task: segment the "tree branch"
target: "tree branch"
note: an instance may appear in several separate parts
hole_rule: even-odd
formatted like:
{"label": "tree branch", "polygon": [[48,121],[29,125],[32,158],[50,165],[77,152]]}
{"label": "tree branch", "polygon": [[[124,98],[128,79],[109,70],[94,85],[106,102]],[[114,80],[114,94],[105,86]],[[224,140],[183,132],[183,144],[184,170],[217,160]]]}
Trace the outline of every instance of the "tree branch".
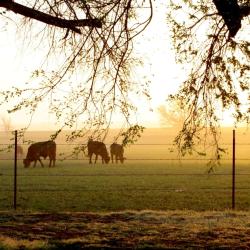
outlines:
{"label": "tree branch", "polygon": [[59,18],[42,12],[22,5],[18,3],[16,3],[10,0],[1,0],[0,3],[0,7],[3,7],[14,12],[23,16],[31,18],[50,25],[56,26],[62,28],[66,28],[71,30],[77,33],[81,34],[80,28],[76,28],[79,27],[88,26],[92,27],[101,28],[102,26],[102,22],[98,19],[88,19],[70,20]]}
{"label": "tree branch", "polygon": [[246,5],[242,5],[240,6],[240,10],[241,16],[242,18],[247,16],[250,15],[250,4],[244,4]]}

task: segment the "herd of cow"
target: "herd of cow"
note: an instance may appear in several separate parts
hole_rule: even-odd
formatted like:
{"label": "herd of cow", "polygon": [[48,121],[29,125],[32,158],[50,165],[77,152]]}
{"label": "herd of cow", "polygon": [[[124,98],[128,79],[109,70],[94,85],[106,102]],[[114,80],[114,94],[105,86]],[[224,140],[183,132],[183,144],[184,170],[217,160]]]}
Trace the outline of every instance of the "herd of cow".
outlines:
{"label": "herd of cow", "polygon": [[[39,142],[31,144],[28,148],[28,151],[26,157],[23,161],[24,167],[27,167],[26,168],[30,166],[31,162],[34,162],[33,166],[35,167],[38,160],[43,168],[44,165],[41,159],[42,156],[45,160],[48,156],[49,160],[49,167],[54,166],[55,166],[56,156],[56,143],[53,141],[45,141],[43,142]],[[89,160],[89,164],[92,164],[92,156],[95,155],[95,163],[97,162],[98,156],[100,156],[102,161],[102,163],[104,163],[108,164],[110,160],[110,157],[107,149],[105,144],[103,142],[97,141],[90,139],[87,144],[88,154]],[[122,145],[116,143],[112,143],[110,147],[110,152],[112,164],[114,161],[117,163],[120,161],[122,164],[124,161],[124,149]]]}

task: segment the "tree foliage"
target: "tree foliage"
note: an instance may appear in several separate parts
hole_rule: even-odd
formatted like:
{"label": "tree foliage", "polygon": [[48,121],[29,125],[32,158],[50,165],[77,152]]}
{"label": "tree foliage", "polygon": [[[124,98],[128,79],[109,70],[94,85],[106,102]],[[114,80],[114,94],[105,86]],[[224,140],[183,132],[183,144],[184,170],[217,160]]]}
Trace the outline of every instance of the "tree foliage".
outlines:
{"label": "tree foliage", "polygon": [[[221,156],[222,150],[219,145],[218,138],[222,112],[227,109],[233,110],[235,120],[235,124],[242,121],[249,123],[249,104],[250,52],[249,33],[246,32],[249,30],[249,8],[248,1],[240,0],[236,3],[242,11],[240,18],[241,29],[239,29],[239,24],[235,27],[231,28],[234,18],[232,14],[231,19],[231,24],[225,23],[225,15],[228,14],[226,7],[218,10],[214,2],[219,2],[193,0],[189,1],[183,0],[170,2],[167,20],[171,28],[171,35],[174,49],[176,52],[176,61],[186,66],[187,73],[187,77],[181,86],[177,94],[171,96],[168,98],[176,103],[176,100],[186,107],[187,111],[187,115],[182,128],[175,140],[182,154],[184,154],[195,148],[195,145],[199,145],[209,140],[210,145],[214,148],[214,159],[218,160]],[[228,1],[219,1],[223,4],[232,0]]]}
{"label": "tree foliage", "polygon": [[[37,46],[41,43],[43,48],[48,50],[45,54],[49,67],[42,67],[33,72],[33,80],[23,89],[15,88],[1,93],[1,104],[14,99],[17,104],[8,111],[13,112],[27,107],[33,115],[40,102],[45,101],[50,102],[50,112],[54,114],[61,125],[54,137],[64,128],[74,128],[73,132],[69,135],[68,140],[72,140],[77,137],[84,136],[91,130],[93,137],[105,137],[114,113],[120,113],[126,123],[130,125],[131,114],[136,110],[129,97],[131,92],[141,95],[147,88],[147,82],[143,86],[134,83],[131,79],[131,71],[142,63],[133,56],[133,41],[147,27],[151,20],[153,11],[153,0],[115,0],[101,1],[97,0],[49,1],[43,0],[21,1],[17,3],[10,0],[2,0],[0,6],[8,10],[0,12],[3,18],[13,18],[18,23],[18,27],[25,37],[28,33],[31,41],[35,41]],[[170,1],[167,21],[171,29],[172,39],[177,61],[187,67],[187,78],[176,95],[172,95],[169,99],[180,103],[187,111],[187,117],[179,134],[175,140],[183,155],[210,134],[212,138],[211,144],[215,147],[215,158],[219,160],[221,150],[218,144],[219,110],[233,108],[236,122],[244,120],[249,122],[249,106],[243,110],[242,105],[249,101],[249,35],[246,31],[249,27],[249,5],[248,0],[215,0],[211,1],[189,0]],[[22,21],[12,15],[11,11],[24,16]]]}
{"label": "tree foliage", "polygon": [[[14,101],[15,105],[8,110],[14,112],[27,108],[32,117],[41,102],[48,102],[51,114],[55,115],[59,125],[58,131],[53,135],[53,139],[64,129],[70,128],[73,132],[68,137],[68,141],[80,136],[87,136],[91,130],[92,137],[104,139],[106,135],[113,116],[116,113],[120,115],[121,124],[126,123],[126,128],[132,126],[130,119],[131,114],[136,110],[129,96],[135,87],[140,96],[147,88],[147,83],[141,83],[141,88],[134,83],[131,76],[135,68],[142,64],[140,59],[133,56],[133,41],[147,26],[150,22],[152,17],[152,0],[110,0],[106,1],[90,0],[60,1],[56,0],[50,1],[43,0],[21,1],[17,3],[10,0],[5,0],[0,3],[2,9],[1,18],[13,19],[18,28],[18,32],[22,33],[24,37],[28,37],[27,43],[32,42],[34,47],[43,48],[45,61],[41,67],[33,72],[29,83],[23,89],[15,87],[1,93],[1,104]],[[19,14],[17,18],[12,12]],[[23,16],[20,20],[19,15]],[[142,10],[144,14],[140,15]]]}

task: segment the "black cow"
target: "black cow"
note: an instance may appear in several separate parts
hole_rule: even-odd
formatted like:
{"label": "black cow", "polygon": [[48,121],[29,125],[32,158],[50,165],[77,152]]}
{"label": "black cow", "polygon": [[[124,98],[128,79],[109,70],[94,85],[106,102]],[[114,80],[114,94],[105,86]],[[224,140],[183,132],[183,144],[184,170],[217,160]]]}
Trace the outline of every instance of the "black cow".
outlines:
{"label": "black cow", "polygon": [[26,159],[23,160],[24,167],[29,167],[30,164],[33,160],[34,162],[33,168],[34,167],[35,167],[38,160],[43,168],[43,166],[44,166],[40,158],[40,157],[44,157],[42,158],[46,159],[48,155],[50,161],[49,163],[49,167],[51,167],[51,163],[53,162],[53,166],[55,166],[56,156],[56,143],[53,141],[47,141],[43,142],[39,142],[32,144],[29,146],[27,154]]}
{"label": "black cow", "polygon": [[95,163],[97,162],[98,156],[99,155],[100,155],[102,159],[102,163],[104,163],[108,164],[110,160],[107,149],[104,143],[99,141],[94,141],[90,139],[87,144],[89,160],[89,164],[92,164],[92,155],[95,154]]}
{"label": "black cow", "polygon": [[124,149],[122,145],[116,143],[112,143],[114,144],[111,144],[110,148],[111,160],[113,164],[113,158],[115,155],[115,160],[117,164],[119,159],[121,163],[123,163],[125,159],[124,156]]}

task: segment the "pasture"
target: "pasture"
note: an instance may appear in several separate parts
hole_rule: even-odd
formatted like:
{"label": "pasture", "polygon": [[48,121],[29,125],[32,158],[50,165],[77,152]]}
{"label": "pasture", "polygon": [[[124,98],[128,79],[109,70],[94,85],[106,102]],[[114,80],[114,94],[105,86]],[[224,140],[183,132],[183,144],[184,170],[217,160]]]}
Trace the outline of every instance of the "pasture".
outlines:
{"label": "pasture", "polygon": [[[147,209],[154,210],[185,210],[189,209],[198,211],[211,210],[222,210],[231,208],[231,161],[226,161],[212,173],[208,174],[205,161],[186,161],[182,163],[175,161],[141,161],[131,160],[122,165],[108,164],[110,165],[95,164],[89,165],[87,161],[71,160],[65,160],[63,161],[58,161],[56,168],[40,167],[39,165],[35,168],[24,168],[19,160],[18,164],[17,187],[17,209],[21,210],[38,211],[85,211],[100,212],[130,210],[143,210]],[[236,167],[236,209],[243,210],[250,210],[250,165],[242,160]],[[8,210],[12,209],[13,203],[13,163],[9,161],[1,161],[0,172],[0,210]],[[43,162],[48,165],[47,161]]]}
{"label": "pasture", "polygon": [[[22,162],[24,155],[17,161],[17,211],[13,211],[13,152],[0,151],[0,249],[124,249],[232,249],[236,248],[249,249],[250,201],[250,180],[249,137],[242,133],[240,139],[237,133],[236,162],[236,211],[231,210],[232,163],[231,156],[231,130],[228,137],[223,137],[223,141],[226,152],[221,161],[221,165],[208,174],[207,160],[209,156],[199,157],[192,155],[179,160],[176,151],[172,150],[171,140],[174,134],[158,132],[145,134],[140,143],[129,147],[125,149],[125,155],[127,159],[124,164],[95,164],[89,165],[88,160],[83,153],[73,156],[71,154],[74,145],[67,144],[62,140],[57,142],[57,148],[58,156],[55,168],[48,168],[48,160],[43,160],[46,167],[42,168],[38,162],[36,168],[24,168]],[[49,132],[32,134],[33,141],[45,141]],[[26,154],[28,145],[22,145]]]}
{"label": "pasture", "polygon": [[[180,161],[176,150],[173,150],[171,143],[174,137],[174,131],[167,129],[152,129],[146,131],[137,144],[126,147],[124,155],[127,159],[124,164],[114,164],[102,165],[99,159],[98,164],[89,165],[86,156],[82,151],[77,155],[71,155],[73,148],[79,144],[65,144],[65,138],[57,138],[57,160],[55,168],[48,168],[48,160],[43,160],[46,167],[42,168],[38,162],[37,167],[23,168],[22,159],[26,155],[28,144],[22,145],[25,154],[17,161],[17,209],[21,210],[42,211],[84,211],[101,212],[131,210],[173,210],[177,209],[182,210],[190,209],[198,211],[231,209],[232,163],[231,155],[232,147],[231,143],[232,135],[232,129],[224,130],[221,141],[226,151],[221,161],[221,165],[209,174],[207,164],[209,156],[189,155]],[[236,210],[250,210],[250,164],[249,153],[250,149],[249,134],[244,130],[237,130],[236,137]],[[9,210],[13,208],[13,152],[2,152],[0,154],[0,210]],[[42,141],[47,140],[52,132],[28,133],[25,140]],[[111,135],[106,141],[108,149],[113,140]],[[7,143],[9,137],[6,136],[2,141]],[[84,140],[76,143],[84,143]]]}

